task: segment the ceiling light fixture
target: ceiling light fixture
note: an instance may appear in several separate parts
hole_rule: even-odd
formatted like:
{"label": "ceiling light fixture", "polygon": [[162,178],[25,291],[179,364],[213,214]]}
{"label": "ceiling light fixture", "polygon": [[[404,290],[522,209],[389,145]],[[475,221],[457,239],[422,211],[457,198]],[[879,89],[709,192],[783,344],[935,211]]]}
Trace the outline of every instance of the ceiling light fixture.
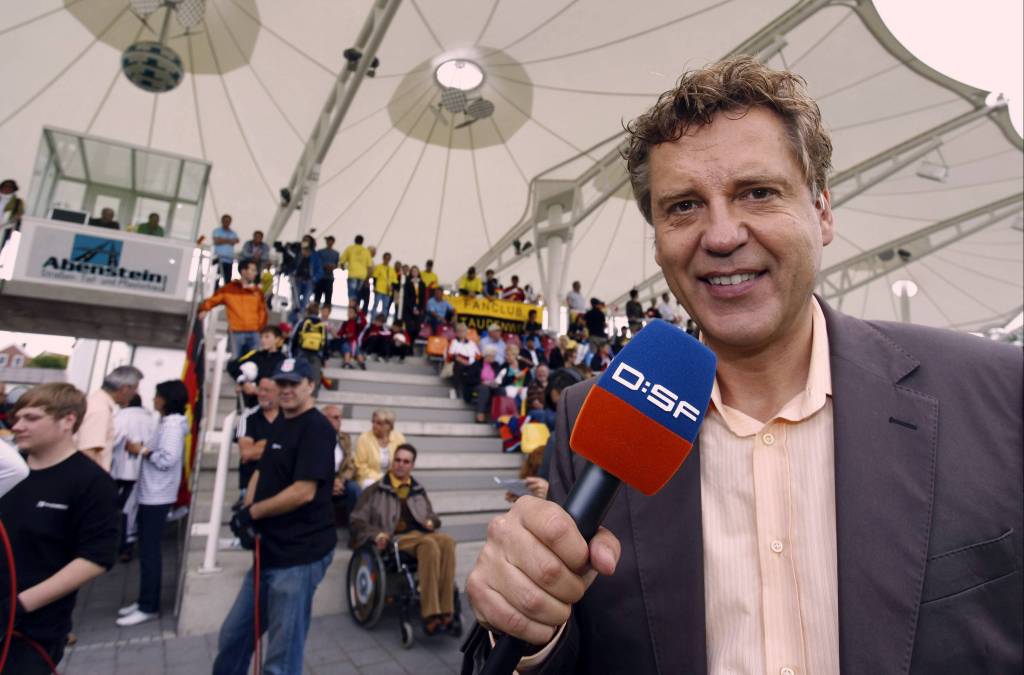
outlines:
{"label": "ceiling light fixture", "polygon": [[484,73],[482,68],[472,61],[461,59],[451,59],[440,64],[435,71],[435,79],[443,89],[453,89],[468,93],[480,87],[484,80]]}

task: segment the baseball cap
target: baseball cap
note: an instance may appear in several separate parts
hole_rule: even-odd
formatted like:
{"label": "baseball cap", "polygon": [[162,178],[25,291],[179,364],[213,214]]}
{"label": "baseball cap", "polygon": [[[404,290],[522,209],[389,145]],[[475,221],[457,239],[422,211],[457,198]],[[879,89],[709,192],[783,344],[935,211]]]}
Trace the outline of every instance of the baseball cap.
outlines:
{"label": "baseball cap", "polygon": [[304,378],[313,381],[314,377],[313,369],[307,360],[303,359],[288,358],[283,360],[275,370],[272,379],[278,381],[299,382]]}

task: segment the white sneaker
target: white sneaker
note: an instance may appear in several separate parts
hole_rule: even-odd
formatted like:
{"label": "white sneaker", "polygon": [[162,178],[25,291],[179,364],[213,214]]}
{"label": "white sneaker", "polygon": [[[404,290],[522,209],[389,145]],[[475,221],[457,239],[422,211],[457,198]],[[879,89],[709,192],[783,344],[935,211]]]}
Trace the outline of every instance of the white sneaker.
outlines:
{"label": "white sneaker", "polygon": [[118,616],[121,617],[126,616],[133,613],[138,610],[138,603],[134,603],[127,606],[123,607],[118,610]]}
{"label": "white sneaker", "polygon": [[134,611],[116,620],[116,624],[119,626],[125,627],[134,626],[146,622],[157,619],[159,615],[158,613],[147,613],[137,609]]}

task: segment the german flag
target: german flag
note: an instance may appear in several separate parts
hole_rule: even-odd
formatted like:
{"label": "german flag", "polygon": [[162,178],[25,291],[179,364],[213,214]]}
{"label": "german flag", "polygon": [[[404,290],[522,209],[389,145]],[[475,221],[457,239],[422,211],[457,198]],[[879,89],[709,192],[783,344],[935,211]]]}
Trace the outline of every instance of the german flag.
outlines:
{"label": "german flag", "polygon": [[186,438],[184,461],[176,506],[187,506],[191,504],[192,490],[192,481],[195,474],[196,462],[200,454],[198,445],[204,405],[203,391],[205,372],[205,338],[201,321],[195,319],[186,350],[186,358],[181,380],[185,383],[188,394],[188,403],[186,407],[186,414],[189,424],[188,434]]}

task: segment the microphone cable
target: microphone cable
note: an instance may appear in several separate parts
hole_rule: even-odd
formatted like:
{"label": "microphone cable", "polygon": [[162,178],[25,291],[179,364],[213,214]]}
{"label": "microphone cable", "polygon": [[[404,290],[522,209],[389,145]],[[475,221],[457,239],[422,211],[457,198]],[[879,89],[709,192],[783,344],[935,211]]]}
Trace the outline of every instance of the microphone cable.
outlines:
{"label": "microphone cable", "polygon": [[2,540],[8,565],[10,580],[10,590],[11,600],[8,620],[3,643],[2,653],[0,653],[0,673],[3,673],[9,653],[9,647],[14,637],[21,639],[36,651],[47,666],[53,675],[59,675],[55,665],[49,655],[38,642],[13,629],[17,610],[17,588],[16,571],[13,550],[8,533],[1,519],[0,521],[0,540]]}

